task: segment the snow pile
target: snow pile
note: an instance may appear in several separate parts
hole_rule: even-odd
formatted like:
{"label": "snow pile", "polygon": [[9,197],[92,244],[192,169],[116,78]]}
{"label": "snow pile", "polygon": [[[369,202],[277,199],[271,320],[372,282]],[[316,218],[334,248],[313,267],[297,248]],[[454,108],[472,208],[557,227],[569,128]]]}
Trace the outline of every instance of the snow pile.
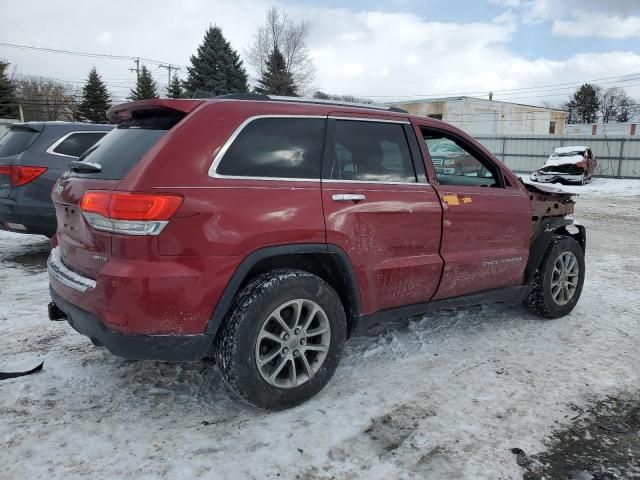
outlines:
{"label": "snow pile", "polygon": [[[620,179],[602,178],[594,177],[591,183],[584,185],[565,185],[558,183],[554,183],[553,186],[560,190],[571,193],[582,195],[613,196],[640,196],[640,179]],[[531,180],[527,177],[522,177],[523,181],[539,187],[540,184]]]}
{"label": "snow pile", "polygon": [[522,181],[540,188],[551,188],[575,194],[584,195],[611,196],[613,197],[620,196],[624,197],[629,196],[640,196],[640,179],[619,179],[594,177],[591,183],[584,185],[565,185],[560,183],[544,184],[532,181],[528,176],[521,176]]}

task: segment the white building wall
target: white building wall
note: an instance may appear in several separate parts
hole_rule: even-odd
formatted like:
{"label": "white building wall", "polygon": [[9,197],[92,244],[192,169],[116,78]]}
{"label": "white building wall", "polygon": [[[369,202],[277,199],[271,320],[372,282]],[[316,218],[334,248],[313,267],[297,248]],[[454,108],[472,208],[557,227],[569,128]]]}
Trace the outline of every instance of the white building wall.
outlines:
{"label": "white building wall", "polygon": [[488,135],[549,134],[550,122],[554,121],[556,125],[556,134],[562,134],[564,130],[565,116],[564,112],[537,107],[504,102],[463,97],[461,98],[443,99],[439,101],[419,101],[394,104],[413,114],[425,116],[436,115],[442,115],[442,120],[456,126],[473,135]]}
{"label": "white building wall", "polygon": [[565,133],[569,135],[586,135],[590,136],[594,135],[594,130],[596,136],[631,136],[640,135],[640,129],[637,123],[627,123],[592,124],[570,124],[565,126]]}

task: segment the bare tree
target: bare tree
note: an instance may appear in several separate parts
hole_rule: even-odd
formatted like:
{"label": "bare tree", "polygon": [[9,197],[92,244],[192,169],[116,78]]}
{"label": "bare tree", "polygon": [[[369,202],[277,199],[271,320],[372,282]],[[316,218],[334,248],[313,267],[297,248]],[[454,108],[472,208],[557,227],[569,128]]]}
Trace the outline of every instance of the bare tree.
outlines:
{"label": "bare tree", "polygon": [[636,101],[625,94],[620,100],[618,105],[619,107],[617,119],[618,122],[628,122],[636,118],[637,110],[637,106]]}
{"label": "bare tree", "polygon": [[253,44],[245,54],[249,64],[253,69],[256,77],[262,77],[267,69],[267,63],[274,50],[279,50],[284,57],[286,73],[291,75],[299,91],[309,93],[315,74],[315,68],[309,56],[306,42],[311,32],[311,23],[307,21],[295,21],[285,12],[281,12],[273,6],[267,13],[265,24],[259,28],[255,35]]}
{"label": "bare tree", "polygon": [[78,106],[76,99],[77,95],[76,89],[69,84],[62,83],[55,80],[42,77],[23,75],[17,75],[15,79],[16,87],[16,100],[22,107],[26,121],[46,121],[57,120],[72,121],[75,117]]}
{"label": "bare tree", "polygon": [[328,94],[319,90],[314,92],[313,97],[318,99],[339,101],[352,103],[369,104],[375,103],[370,99],[363,97],[359,97],[352,95],[340,95]]}
{"label": "bare tree", "polygon": [[634,100],[629,97],[624,89],[619,87],[613,87],[606,90],[600,97],[600,113],[603,123],[618,122],[625,122],[630,121],[635,104]]}

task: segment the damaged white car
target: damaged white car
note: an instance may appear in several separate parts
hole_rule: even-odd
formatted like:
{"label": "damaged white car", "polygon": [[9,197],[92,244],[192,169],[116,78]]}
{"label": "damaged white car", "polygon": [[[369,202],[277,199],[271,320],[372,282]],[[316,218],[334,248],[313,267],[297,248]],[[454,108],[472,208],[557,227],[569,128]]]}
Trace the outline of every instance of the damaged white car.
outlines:
{"label": "damaged white car", "polygon": [[556,148],[547,160],[542,168],[532,173],[531,178],[532,181],[544,183],[556,183],[554,182],[585,184],[591,182],[597,166],[597,162],[590,148],[586,146],[567,146]]}

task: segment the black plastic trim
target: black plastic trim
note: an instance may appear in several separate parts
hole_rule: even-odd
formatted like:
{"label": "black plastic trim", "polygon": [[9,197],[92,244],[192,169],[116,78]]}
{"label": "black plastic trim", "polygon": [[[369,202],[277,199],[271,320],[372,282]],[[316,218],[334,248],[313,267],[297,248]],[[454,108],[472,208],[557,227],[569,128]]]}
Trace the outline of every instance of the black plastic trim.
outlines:
{"label": "black plastic trim", "polygon": [[353,330],[354,335],[365,333],[372,326],[387,322],[392,320],[426,314],[439,310],[446,309],[461,308],[489,303],[501,302],[506,303],[518,303],[523,300],[528,290],[528,285],[502,288],[424,303],[417,304],[390,309],[385,310],[364,316],[358,318]]}
{"label": "black plastic trim", "polygon": [[261,261],[273,257],[288,255],[319,254],[336,255],[343,267],[348,277],[349,294],[353,305],[351,317],[358,317],[361,313],[361,305],[357,279],[348,257],[340,247],[329,244],[294,244],[261,248],[248,255],[239,265],[228,283],[213,312],[206,329],[207,334],[214,335],[222,323],[233,303],[234,298],[244,283],[250,270]]}
{"label": "black plastic trim", "polygon": [[[548,217],[541,221],[531,241],[529,257],[525,269],[525,282],[529,282],[539,265],[553,236],[558,234],[558,230],[571,225],[576,227],[579,230],[577,239],[583,249],[586,250],[586,232],[584,226],[575,223],[573,219],[565,217]],[[562,234],[572,236],[566,232],[562,232]]]}
{"label": "black plastic trim", "polygon": [[187,335],[156,335],[124,334],[115,332],[106,327],[102,321],[90,313],[83,310],[64,299],[50,286],[50,294],[56,308],[55,312],[57,317],[62,312],[67,318],[68,323],[78,332],[88,337],[95,343],[103,345],[114,355],[129,359],[168,361],[172,362],[183,361],[199,361],[205,356],[212,342],[213,337],[207,334]]}
{"label": "black plastic trim", "polygon": [[404,128],[405,135],[407,139],[416,177],[418,183],[424,184],[428,183],[423,157],[418,143],[413,125],[405,123]]}

